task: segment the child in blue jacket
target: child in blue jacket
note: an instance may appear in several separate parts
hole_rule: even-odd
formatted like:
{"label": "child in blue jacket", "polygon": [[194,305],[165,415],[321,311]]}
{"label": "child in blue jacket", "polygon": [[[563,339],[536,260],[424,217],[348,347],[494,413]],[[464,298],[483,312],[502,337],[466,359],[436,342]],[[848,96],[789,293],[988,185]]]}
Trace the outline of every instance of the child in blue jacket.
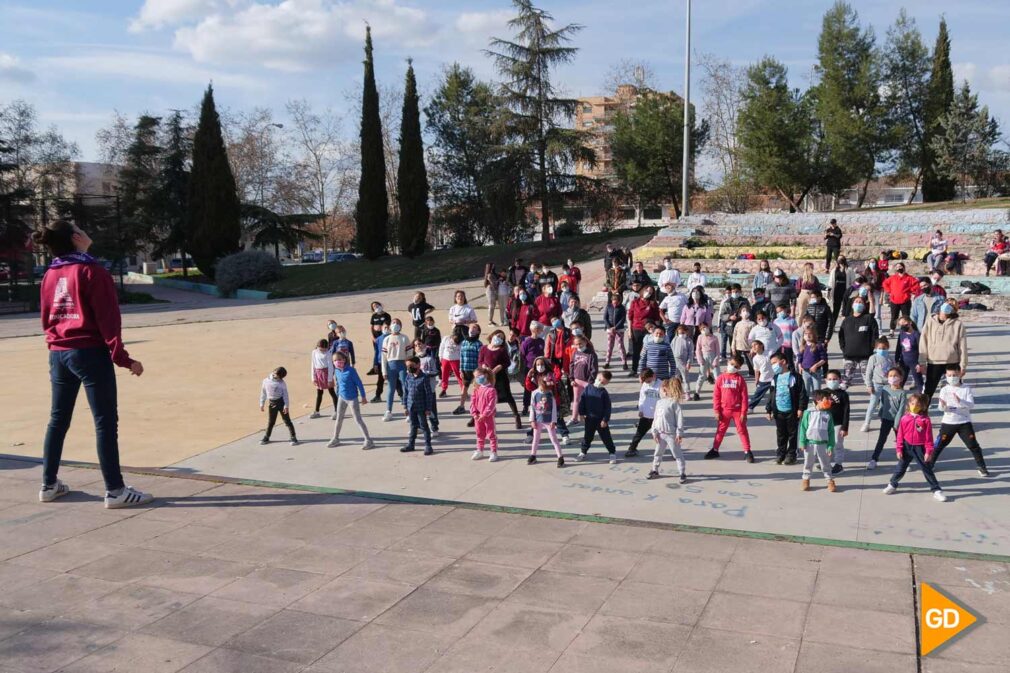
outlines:
{"label": "child in blue jacket", "polygon": [[361,448],[366,450],[375,447],[360,413],[360,406],[368,403],[366,392],[360,376],[350,362],[350,355],[347,351],[338,350],[333,354],[334,372],[333,377],[338,396],[338,401],[334,416],[335,422],[333,436],[327,447],[333,448],[340,445],[340,432],[347,409],[350,407],[356,424],[361,432],[364,441]]}
{"label": "child in blue jacket", "polygon": [[610,371],[602,371],[597,374],[594,383],[586,387],[579,401],[579,414],[583,419],[585,426],[585,432],[581,447],[581,451],[576,460],[583,461],[587,458],[588,450],[597,432],[609,453],[609,464],[617,464],[616,449],[610,432],[609,425],[611,414],[611,400],[605,386],[611,381],[612,375]]}

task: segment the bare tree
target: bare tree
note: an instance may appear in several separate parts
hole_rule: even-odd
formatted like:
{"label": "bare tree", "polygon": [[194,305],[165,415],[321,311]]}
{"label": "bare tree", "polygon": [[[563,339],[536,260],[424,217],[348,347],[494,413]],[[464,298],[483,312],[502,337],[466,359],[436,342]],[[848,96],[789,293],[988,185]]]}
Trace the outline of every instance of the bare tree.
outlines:
{"label": "bare tree", "polygon": [[330,108],[316,112],[305,99],[289,101],[285,107],[292,122],[292,128],[289,135],[295,150],[292,175],[286,186],[291,198],[299,200],[305,212],[315,212],[323,215],[316,228],[322,236],[324,259],[330,244],[336,239],[343,221],[341,215],[347,212],[356,187],[354,154],[350,146],[342,136],[342,118]]}
{"label": "bare tree", "polygon": [[54,125],[46,129],[40,129],[37,112],[33,105],[23,100],[15,100],[0,108],[0,136],[8,149],[7,156],[13,166],[10,172],[11,188],[28,193],[41,200],[40,213],[47,214],[47,198],[69,196],[67,189],[76,189],[71,183],[73,176],[72,160],[80,153],[76,143],[66,140]]}
{"label": "bare tree", "polygon": [[648,61],[626,58],[619,61],[609,68],[603,80],[603,87],[605,92],[613,92],[617,90],[618,86],[630,84],[639,89],[648,89],[655,90],[659,88],[657,74]]}
{"label": "bare tree", "polygon": [[[397,179],[399,163],[399,138],[403,89],[396,85],[377,83],[383,139],[383,149],[385,160],[386,185],[391,226],[395,226],[399,219],[397,196]],[[344,95],[350,119],[361,120],[361,95],[360,86],[345,91]],[[360,152],[358,135],[356,132],[347,147],[352,156],[357,156]],[[395,231],[389,231],[391,241],[396,241]]]}
{"label": "bare tree", "polygon": [[278,183],[282,178],[285,166],[288,162],[280,131],[282,125],[275,121],[271,109],[258,107],[246,112],[228,114],[222,124],[226,138],[228,156],[235,179],[237,191],[241,202],[275,210],[283,210],[283,204]]}
{"label": "bare tree", "polygon": [[749,207],[753,188],[744,173],[740,159],[740,147],[737,136],[738,115],[742,104],[742,92],[746,77],[746,70],[712,54],[702,54],[698,60],[702,75],[701,83],[703,114],[710,124],[710,133],[706,153],[716,164],[721,172],[721,184],[710,193],[710,206],[717,210],[729,212],[745,212]]}
{"label": "bare tree", "polygon": [[115,110],[109,125],[98,130],[95,134],[95,139],[99,149],[101,160],[105,163],[116,165],[123,165],[128,148],[133,140],[134,132],[132,123],[121,111]]}

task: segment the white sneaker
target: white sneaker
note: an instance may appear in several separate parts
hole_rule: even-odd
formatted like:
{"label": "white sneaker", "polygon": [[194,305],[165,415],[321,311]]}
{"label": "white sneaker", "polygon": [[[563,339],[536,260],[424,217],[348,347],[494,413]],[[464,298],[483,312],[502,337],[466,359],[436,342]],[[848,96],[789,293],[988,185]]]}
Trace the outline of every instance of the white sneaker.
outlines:
{"label": "white sneaker", "polygon": [[482,451],[480,450],[475,450],[471,456],[471,460],[475,460],[474,461],[483,459],[484,455]]}
{"label": "white sneaker", "polygon": [[113,496],[107,492],[105,498],[105,508],[110,509],[114,509],[145,505],[153,501],[154,499],[153,495],[139,491],[129,486],[125,486],[118,496]]}
{"label": "white sneaker", "polygon": [[432,438],[438,438],[439,436],[439,431],[437,430],[431,430],[431,434]]}
{"label": "white sneaker", "polygon": [[373,440],[369,439],[362,444],[361,448],[362,450],[366,450],[373,449],[375,446]]}
{"label": "white sneaker", "polygon": [[941,502],[948,502],[948,497],[940,490],[936,490],[938,491],[933,492],[933,497],[936,501]]}
{"label": "white sneaker", "polygon": [[490,462],[497,462],[499,458],[498,457],[498,453],[496,452],[492,452],[488,460]]}
{"label": "white sneaker", "polygon": [[860,429],[861,432],[866,433],[870,432],[870,424],[868,423],[863,423]]}
{"label": "white sneaker", "polygon": [[560,443],[565,446],[568,446],[570,442],[570,438],[569,435],[563,435],[561,439]]}
{"label": "white sneaker", "polygon": [[576,456],[575,460],[578,462],[581,462],[586,460],[587,456],[587,454],[583,452],[581,452]]}
{"label": "white sneaker", "polygon": [[866,469],[869,470],[874,470],[877,466],[877,461],[871,459],[867,462]]}
{"label": "white sneaker", "polygon": [[609,458],[609,464],[617,464],[618,460],[615,454],[611,454]]}
{"label": "white sneaker", "polygon": [[332,420],[336,420],[338,419],[338,415],[335,411],[331,416],[330,419]]}
{"label": "white sneaker", "polygon": [[308,417],[311,419],[315,419],[320,417],[321,416],[319,412],[314,412]]}
{"label": "white sneaker", "polygon": [[70,490],[68,486],[64,482],[57,480],[55,484],[49,487],[43,487],[39,493],[39,502],[51,502],[58,498],[68,494]]}
{"label": "white sneaker", "polygon": [[888,495],[894,494],[897,490],[897,489],[894,485],[888,484],[883,490],[883,494]]}
{"label": "white sneaker", "polygon": [[382,419],[384,422],[388,422],[393,420],[392,412],[388,411],[386,412],[385,412]]}
{"label": "white sneaker", "polygon": [[341,443],[340,439],[332,439],[327,445],[328,448],[334,448],[339,447]]}

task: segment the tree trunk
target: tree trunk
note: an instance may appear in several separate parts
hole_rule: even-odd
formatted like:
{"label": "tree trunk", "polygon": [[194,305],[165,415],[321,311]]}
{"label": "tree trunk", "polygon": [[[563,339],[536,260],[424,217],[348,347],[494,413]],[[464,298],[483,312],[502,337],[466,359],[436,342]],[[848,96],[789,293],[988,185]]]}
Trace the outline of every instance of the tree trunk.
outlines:
{"label": "tree trunk", "polygon": [[915,181],[913,187],[913,189],[905,205],[911,205],[913,202],[918,192],[919,188],[923,175],[924,169],[920,168],[916,175]]}
{"label": "tree trunk", "polygon": [[275,241],[274,245],[275,251],[275,260],[276,258],[279,262],[279,242]]}
{"label": "tree trunk", "polygon": [[856,208],[861,209],[867,195],[870,178],[866,178],[863,184],[862,188],[857,190],[857,201]]}
{"label": "tree trunk", "polygon": [[542,219],[542,240],[545,241],[551,240],[551,236],[549,208],[549,196],[547,186],[546,146],[542,143],[538,147],[538,158],[540,165],[540,174],[538,178],[541,197]]}

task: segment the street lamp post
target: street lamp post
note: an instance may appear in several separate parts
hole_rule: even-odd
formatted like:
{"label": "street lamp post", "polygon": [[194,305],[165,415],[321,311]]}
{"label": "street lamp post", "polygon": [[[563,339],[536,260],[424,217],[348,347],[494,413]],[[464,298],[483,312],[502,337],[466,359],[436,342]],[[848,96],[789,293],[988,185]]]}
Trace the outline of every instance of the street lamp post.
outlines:
{"label": "street lamp post", "polygon": [[690,72],[691,50],[691,0],[686,0],[685,60],[684,106],[682,178],[682,218],[690,214],[689,187],[691,117],[690,112]]}

